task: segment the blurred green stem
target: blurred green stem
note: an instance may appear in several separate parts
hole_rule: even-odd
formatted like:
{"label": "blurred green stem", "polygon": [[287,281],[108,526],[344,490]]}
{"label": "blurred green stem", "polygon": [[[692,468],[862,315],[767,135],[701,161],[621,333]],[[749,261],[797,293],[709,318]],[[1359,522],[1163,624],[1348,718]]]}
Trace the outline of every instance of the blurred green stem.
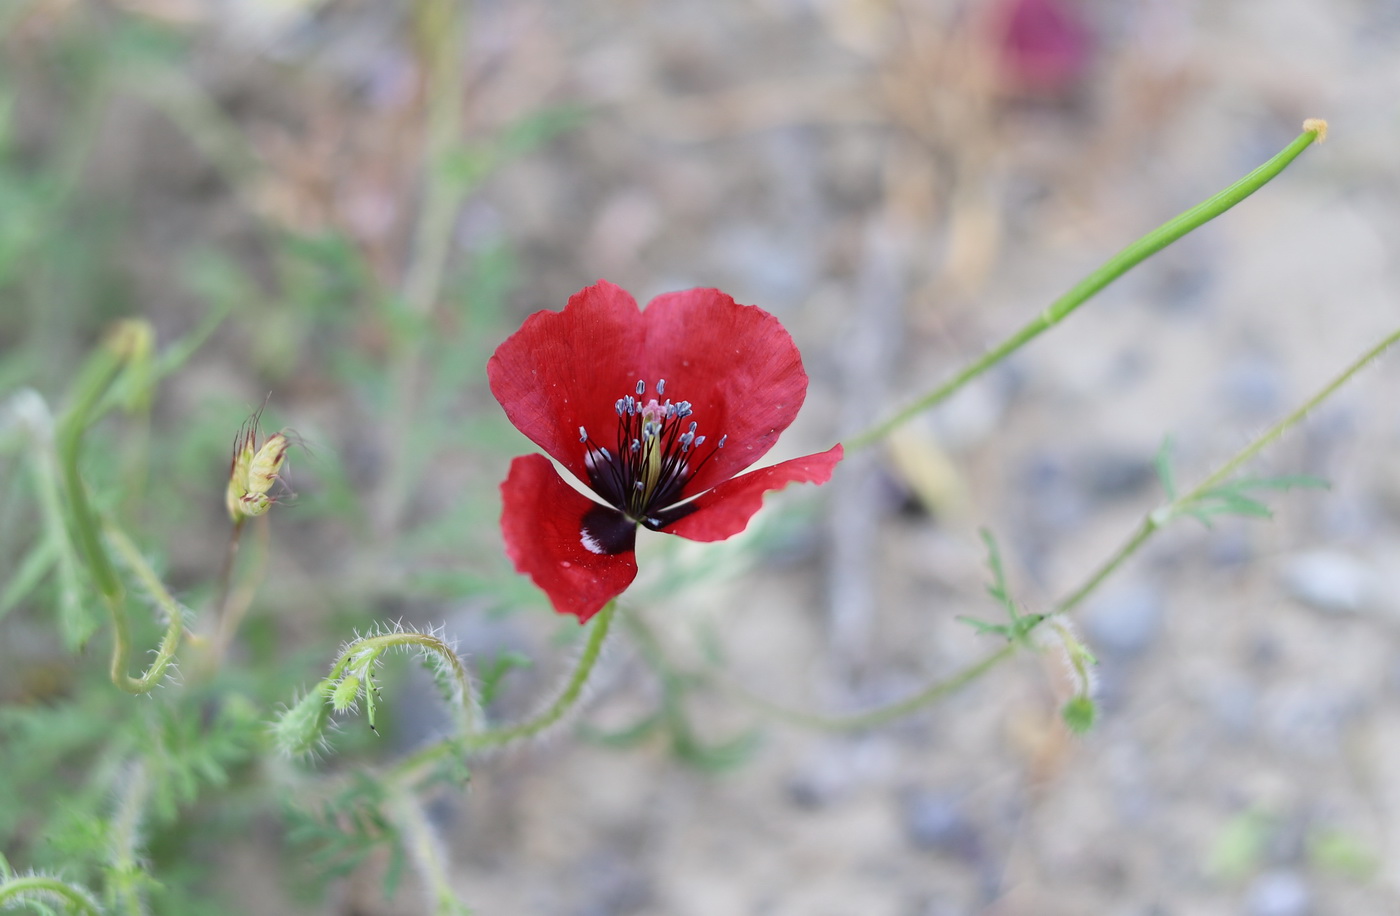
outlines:
{"label": "blurred green stem", "polygon": [[119,786],[115,809],[108,828],[111,858],[108,873],[108,887],[121,902],[128,916],[142,916],[147,912],[141,897],[140,884],[146,873],[140,860],[141,844],[141,825],[149,793],[149,787],[145,767],[137,759],[129,765],[127,774]]}
{"label": "blurred green stem", "polygon": [[7,908],[11,905],[44,897],[53,897],[64,901],[74,912],[98,916],[102,912],[90,895],[56,877],[41,875],[28,875],[0,881],[0,908]]}
{"label": "blurred green stem", "polygon": [[[74,384],[73,402],[60,425],[57,437],[57,449],[68,500],[68,515],[75,542],[112,620],[113,642],[110,671],[113,684],[131,693],[147,693],[158,683],[171,660],[183,629],[179,610],[133,545],[112,525],[104,525],[90,501],[80,470],[83,438],[94,417],[97,404],[124,364],[150,348],[151,326],[141,321],[129,320],[118,323],[81,370]],[[174,610],[156,660],[141,678],[131,678],[127,672],[127,660],[130,649],[130,629],[125,607],[125,593],[102,538],[104,527],[135,573],[147,583],[157,582],[152,594],[169,600]]]}
{"label": "blurred green stem", "polygon": [[[120,677],[119,686],[133,693],[147,693],[158,684],[174,657],[184,631],[182,608],[169,592],[135,544],[118,528],[108,521],[104,528],[107,537],[138,581],[145,587],[165,618],[166,630],[153,662],[140,678],[132,679],[126,674],[127,648],[123,646],[119,656],[115,645],[112,663],[114,682]],[[121,620],[122,642],[127,642],[125,613],[115,615]]]}
{"label": "blurred green stem", "polygon": [[400,788],[392,792],[389,802],[389,815],[399,829],[404,847],[417,868],[428,895],[434,902],[433,913],[442,915],[468,912],[458,899],[449,880],[450,866],[438,832],[425,814],[422,804],[412,793]]}
{"label": "blurred green stem", "polygon": [[848,451],[871,446],[915,416],[937,405],[1038,336],[1061,321],[1113,281],[1144,260],[1200,226],[1227,211],[1262,187],[1279,174],[1325,131],[1325,124],[1309,121],[1300,135],[1282,151],[1241,179],[1207,200],[1186,211],[1129,245],[1077,284],[1021,329],[938,387],[888,418],[844,441]]}
{"label": "blurred green stem", "polygon": [[395,329],[397,337],[390,374],[391,405],[386,421],[388,426],[386,468],[376,519],[378,529],[387,535],[397,531],[414,476],[410,464],[419,387],[422,379],[422,351],[447,267],[456,216],[469,188],[449,167],[451,156],[460,147],[464,93],[461,53],[463,21],[457,0],[419,0],[415,8],[416,23],[426,77],[425,145],[422,187],[411,258],[404,272],[398,301],[389,305],[404,311],[404,318]]}

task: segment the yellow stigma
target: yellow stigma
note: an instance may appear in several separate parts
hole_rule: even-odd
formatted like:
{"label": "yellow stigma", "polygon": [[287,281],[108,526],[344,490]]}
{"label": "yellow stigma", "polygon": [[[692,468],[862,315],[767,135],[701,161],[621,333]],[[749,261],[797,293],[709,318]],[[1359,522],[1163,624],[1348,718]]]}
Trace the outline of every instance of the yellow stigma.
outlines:
{"label": "yellow stigma", "polygon": [[642,410],[643,423],[641,445],[644,461],[641,477],[643,485],[642,505],[647,505],[660,479],[664,455],[659,440],[663,425],[664,413],[656,407],[656,400]]}

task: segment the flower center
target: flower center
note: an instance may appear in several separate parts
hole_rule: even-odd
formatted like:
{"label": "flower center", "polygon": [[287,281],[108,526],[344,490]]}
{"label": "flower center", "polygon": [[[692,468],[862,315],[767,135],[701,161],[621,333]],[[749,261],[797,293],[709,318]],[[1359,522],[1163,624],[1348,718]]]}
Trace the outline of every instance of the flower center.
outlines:
{"label": "flower center", "polygon": [[585,462],[593,488],[605,500],[635,521],[657,530],[680,516],[662,511],[677,503],[688,480],[726,444],[727,436],[721,436],[716,445],[701,455],[707,436],[697,434],[698,422],[690,419],[693,410],[689,401],[658,400],[665,392],[664,378],[655,385],[655,397],[646,400],[646,383],[639,379],[635,393],[616,400],[616,451],[596,444],[581,426],[580,439],[587,451]]}

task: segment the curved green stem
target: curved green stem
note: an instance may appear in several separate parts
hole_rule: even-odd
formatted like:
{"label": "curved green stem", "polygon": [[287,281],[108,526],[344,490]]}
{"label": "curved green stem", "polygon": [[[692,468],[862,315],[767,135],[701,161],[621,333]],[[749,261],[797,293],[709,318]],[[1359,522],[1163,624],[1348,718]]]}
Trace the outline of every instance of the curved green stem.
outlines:
{"label": "curved green stem", "polygon": [[113,606],[114,637],[111,664],[111,679],[116,685],[133,694],[144,694],[153,689],[160,681],[168,667],[173,661],[184,631],[182,607],[171,595],[135,544],[110,521],[104,525],[107,539],[117,550],[128,567],[157,603],[167,620],[166,631],[157,650],[156,658],[141,677],[132,679],[127,672],[127,656],[129,649],[129,628],[124,608]]}
{"label": "curved green stem", "polygon": [[[440,638],[428,633],[405,631],[364,637],[353,641],[345,649],[334,665],[326,681],[333,682],[348,674],[366,674],[370,672],[350,671],[356,661],[372,668],[379,655],[391,648],[415,647],[443,663],[452,681],[452,710],[461,716],[462,728],[469,729],[473,725],[477,712],[475,693],[468,672],[453,648]],[[366,685],[366,690],[373,690],[372,686]],[[373,715],[371,706],[371,725],[373,725]]]}
{"label": "curved green stem", "polygon": [[76,542],[98,590],[110,602],[121,597],[123,589],[100,539],[100,526],[79,470],[82,440],[90,422],[94,407],[121,367],[123,356],[114,346],[102,346],[83,368],[75,382],[74,402],[61,424],[57,436],[58,455],[70,509],[69,515]]}
{"label": "curved green stem", "polygon": [[1272,180],[1312,143],[1325,133],[1325,122],[1308,121],[1302,134],[1274,157],[1216,195],[1180,214],[1128,246],[1082,280],[1021,329],[931,392],[884,420],[845,441],[847,450],[856,450],[873,444],[910,419],[938,404],[1036,337],[1061,321],[1094,295],[1139,263],[1205,223],[1224,213]]}
{"label": "curved green stem", "polygon": [[467,737],[467,748],[474,750],[500,746],[537,735],[558,723],[577,703],[599,657],[615,616],[618,603],[614,600],[605,605],[593,621],[588,640],[572,674],[559,695],[549,706],[533,718],[513,726],[489,730]]}
{"label": "curved green stem", "polygon": [[1366,352],[1300,406],[1276,423],[1212,473],[1193,489],[1149,513],[1120,548],[1089,576],[1086,581],[1056,605],[1056,612],[1067,612],[1078,606],[1107,578],[1143,545],[1158,529],[1208,492],[1227,480],[1242,466],[1296,425],[1309,413],[1400,340],[1400,330],[1396,330]]}
{"label": "curved green stem", "polygon": [[591,622],[588,640],[569,678],[558,696],[538,714],[518,724],[442,740],[419,751],[399,763],[393,771],[400,776],[410,774],[448,754],[460,751],[470,752],[499,747],[538,735],[561,721],[577,703],[598,660],[616,614],[618,603],[614,600],[603,607]]}
{"label": "curved green stem", "polygon": [[8,879],[0,883],[0,907],[45,895],[59,898],[81,913],[99,916],[101,911],[96,903],[88,893],[72,886],[57,878],[43,875],[31,875]]}

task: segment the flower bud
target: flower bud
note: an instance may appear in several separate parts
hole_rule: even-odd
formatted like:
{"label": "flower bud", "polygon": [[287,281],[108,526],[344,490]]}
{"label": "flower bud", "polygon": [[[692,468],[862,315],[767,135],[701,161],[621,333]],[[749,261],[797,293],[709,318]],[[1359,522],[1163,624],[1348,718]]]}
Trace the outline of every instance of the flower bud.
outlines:
{"label": "flower bud", "polygon": [[335,690],[332,682],[323,680],[312,690],[283,712],[272,726],[272,735],[276,748],[287,756],[299,756],[313,753],[323,745],[325,731],[329,723],[331,711],[327,696]]}
{"label": "flower bud", "polygon": [[237,523],[247,518],[263,515],[278,498],[270,492],[286,460],[290,441],[284,433],[275,433],[258,445],[258,418],[255,414],[241,429],[235,441],[226,496],[226,507],[232,520]]}
{"label": "flower bud", "polygon": [[336,712],[343,712],[352,706],[358,698],[362,681],[357,675],[346,675],[336,686],[331,697],[331,705]]}

